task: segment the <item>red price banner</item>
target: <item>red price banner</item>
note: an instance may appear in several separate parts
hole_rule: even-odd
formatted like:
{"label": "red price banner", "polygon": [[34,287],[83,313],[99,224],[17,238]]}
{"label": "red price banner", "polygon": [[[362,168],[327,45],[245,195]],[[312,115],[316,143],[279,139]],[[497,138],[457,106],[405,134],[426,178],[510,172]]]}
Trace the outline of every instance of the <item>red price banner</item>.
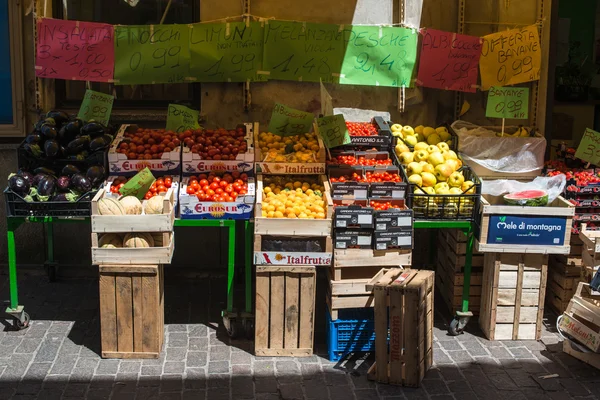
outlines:
{"label": "red price banner", "polygon": [[426,87],[467,92],[476,92],[479,59],[481,54],[482,38],[431,29],[426,29],[421,31],[422,37],[422,46],[420,56],[417,84]]}
{"label": "red price banner", "polygon": [[44,18],[37,21],[37,27],[36,76],[46,78],[103,82],[112,82],[114,73],[114,27],[107,24]]}

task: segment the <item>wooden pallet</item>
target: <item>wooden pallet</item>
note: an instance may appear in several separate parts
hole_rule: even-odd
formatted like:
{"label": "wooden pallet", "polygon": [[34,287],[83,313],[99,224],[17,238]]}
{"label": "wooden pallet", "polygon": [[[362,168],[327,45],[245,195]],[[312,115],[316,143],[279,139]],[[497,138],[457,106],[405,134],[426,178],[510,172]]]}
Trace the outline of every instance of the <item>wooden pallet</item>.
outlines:
{"label": "wooden pallet", "polygon": [[548,255],[536,254],[523,254],[489,253],[485,255],[485,266],[482,287],[481,310],[479,320],[481,329],[489,340],[540,340],[541,333],[547,277]]}
{"label": "wooden pallet", "polygon": [[316,280],[316,268],[312,266],[256,266],[255,327],[255,356],[283,356],[298,357],[311,356],[313,352],[314,319]]}
{"label": "wooden pallet", "polygon": [[[433,271],[390,269],[374,278],[370,283],[373,287],[375,302],[375,362],[368,371],[367,377],[378,382],[401,385],[409,387],[418,387],[426,372],[433,365],[433,333],[434,275]],[[388,331],[389,333],[389,348],[388,345]]]}
{"label": "wooden pallet", "polygon": [[133,266],[113,265],[104,265],[99,267],[100,316],[101,330],[101,350],[103,358],[158,358],[162,348],[164,335],[164,308],[163,265],[137,265]]}
{"label": "wooden pallet", "polygon": [[334,249],[334,268],[345,267],[358,267],[365,266],[396,267],[408,265],[411,265],[411,260],[412,250],[391,250],[381,251],[370,249]]}
{"label": "wooden pallet", "polygon": [[91,239],[92,245],[91,249],[93,265],[115,264],[130,265],[140,265],[156,263],[165,264],[170,264],[174,250],[174,236],[173,232],[152,233],[155,246],[146,248],[100,248],[98,243],[102,234],[96,233],[91,233]]}
{"label": "wooden pallet", "polygon": [[[254,241],[254,265],[302,265],[329,266],[332,262],[333,253],[331,236],[316,236],[312,237],[308,236],[271,236],[256,234]],[[294,248],[294,241],[300,241],[302,240],[309,240],[318,242],[320,246],[324,251],[320,252],[298,251]],[[263,246],[263,239],[268,239],[281,240],[281,250],[265,250],[265,246]]]}

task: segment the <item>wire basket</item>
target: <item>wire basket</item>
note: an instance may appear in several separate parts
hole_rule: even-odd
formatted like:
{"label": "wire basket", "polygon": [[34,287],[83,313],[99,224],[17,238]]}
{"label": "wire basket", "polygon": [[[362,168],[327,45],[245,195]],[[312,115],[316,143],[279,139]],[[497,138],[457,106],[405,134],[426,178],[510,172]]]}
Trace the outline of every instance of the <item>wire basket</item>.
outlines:
{"label": "wire basket", "polygon": [[[424,188],[415,184],[409,182],[406,197],[408,207],[413,209],[415,220],[457,220],[476,221],[479,214],[479,208],[481,192],[481,181],[471,169],[467,166],[463,166],[458,171],[463,173],[466,181],[472,181],[474,185],[465,189],[462,194],[446,194],[442,195],[436,194],[427,194]],[[407,174],[403,166],[401,170],[404,180],[408,182]],[[415,189],[420,189],[420,193],[415,194]],[[475,193],[466,193],[472,191],[474,187]]]}
{"label": "wire basket", "polygon": [[89,217],[91,213],[91,201],[98,189],[94,189],[79,197],[75,202],[61,201],[44,201],[46,202],[36,201],[29,202],[8,188],[7,187],[4,191],[7,212],[7,216],[12,217],[44,217],[48,216],[53,217]]}

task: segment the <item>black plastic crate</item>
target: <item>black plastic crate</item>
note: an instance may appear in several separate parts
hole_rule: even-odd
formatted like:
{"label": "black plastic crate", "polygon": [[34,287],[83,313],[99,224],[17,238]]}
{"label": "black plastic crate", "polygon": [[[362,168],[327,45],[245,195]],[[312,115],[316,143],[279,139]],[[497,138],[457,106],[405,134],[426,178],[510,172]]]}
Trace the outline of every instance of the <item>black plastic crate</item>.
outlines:
{"label": "black plastic crate", "polygon": [[76,202],[60,201],[49,201],[43,202],[37,201],[27,202],[25,199],[8,188],[4,190],[6,206],[7,216],[12,217],[43,217],[47,216],[54,217],[89,217],[91,213],[91,201],[97,192],[97,188],[83,195]]}
{"label": "black plastic crate", "polygon": [[[431,194],[415,194],[414,191],[418,188],[425,193],[422,187],[412,183],[408,183],[406,198],[408,207],[413,209],[414,217],[415,220],[464,220],[476,222],[478,220],[481,192],[481,181],[473,171],[467,166],[463,166],[458,171],[463,173],[466,181],[473,181],[475,189],[475,194],[466,194],[466,193],[454,195],[449,194],[445,195]],[[400,167],[404,180],[409,182],[404,167]]]}
{"label": "black plastic crate", "polygon": [[84,160],[61,158],[53,159],[41,158],[37,158],[30,154],[22,147],[26,142],[22,142],[17,149],[17,155],[18,167],[31,172],[38,167],[45,167],[54,170],[58,175],[63,167],[68,164],[74,165],[84,173],[89,167],[98,165],[104,167],[105,171],[109,172],[108,165],[108,151],[110,147],[110,144],[104,149],[96,151],[90,154]]}

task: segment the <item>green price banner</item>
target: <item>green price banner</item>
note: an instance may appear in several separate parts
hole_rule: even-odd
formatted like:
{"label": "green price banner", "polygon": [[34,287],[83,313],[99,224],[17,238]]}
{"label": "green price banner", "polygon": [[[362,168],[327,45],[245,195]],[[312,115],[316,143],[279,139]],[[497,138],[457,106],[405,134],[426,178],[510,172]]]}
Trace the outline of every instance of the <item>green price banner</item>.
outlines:
{"label": "green price banner", "polygon": [[416,30],[398,27],[358,26],[352,26],[343,30],[346,51],[343,60],[340,79],[340,84],[350,84],[395,87],[410,87],[414,68],[416,63],[418,35]]}
{"label": "green price banner", "polygon": [[119,189],[119,193],[124,196],[132,195],[142,200],[154,182],[155,178],[147,166],[133,177],[129,179],[127,183]]}
{"label": "green price banner", "polygon": [[282,136],[291,136],[310,132],[314,118],[314,114],[294,109],[276,102],[268,127],[269,132]]}
{"label": "green price banner", "polygon": [[166,130],[174,131],[178,133],[189,130],[199,129],[198,119],[199,117],[199,111],[196,111],[184,106],[175,104],[170,104],[168,107]]}
{"label": "green price banner", "polygon": [[264,28],[264,41],[263,68],[269,75],[269,79],[300,81],[338,83],[345,47],[343,32],[339,30],[339,25],[281,21],[269,21]]}
{"label": "green price banner", "polygon": [[116,25],[114,34],[115,58],[114,75],[115,83],[119,85],[136,84],[180,83],[185,81],[189,77],[190,55],[189,47],[190,37],[190,29],[188,25],[161,25],[121,26]]}
{"label": "green price banner", "polygon": [[192,25],[190,40],[190,52],[191,56],[190,73],[194,82],[244,82],[248,80],[253,81],[266,81],[268,75],[256,73],[262,70],[263,38],[263,30],[259,22],[252,22],[248,24],[241,22],[234,23],[197,23]]}
{"label": "green price banner", "polygon": [[600,165],[600,133],[590,129],[586,127],[586,129],[575,154],[575,157],[587,162],[593,165]]}
{"label": "green price banner", "polygon": [[494,86],[489,89],[486,111],[486,117],[496,118],[517,119],[528,119],[529,101],[529,88],[515,87],[494,87]]}
{"label": "green price banner", "polygon": [[78,113],[77,118],[86,121],[93,120],[108,126],[114,100],[114,96],[90,90],[86,90],[85,94]]}
{"label": "green price banner", "polygon": [[351,143],[351,139],[347,128],[345,120],[342,114],[337,114],[318,118],[317,121],[317,126],[324,143],[328,148],[332,148]]}

